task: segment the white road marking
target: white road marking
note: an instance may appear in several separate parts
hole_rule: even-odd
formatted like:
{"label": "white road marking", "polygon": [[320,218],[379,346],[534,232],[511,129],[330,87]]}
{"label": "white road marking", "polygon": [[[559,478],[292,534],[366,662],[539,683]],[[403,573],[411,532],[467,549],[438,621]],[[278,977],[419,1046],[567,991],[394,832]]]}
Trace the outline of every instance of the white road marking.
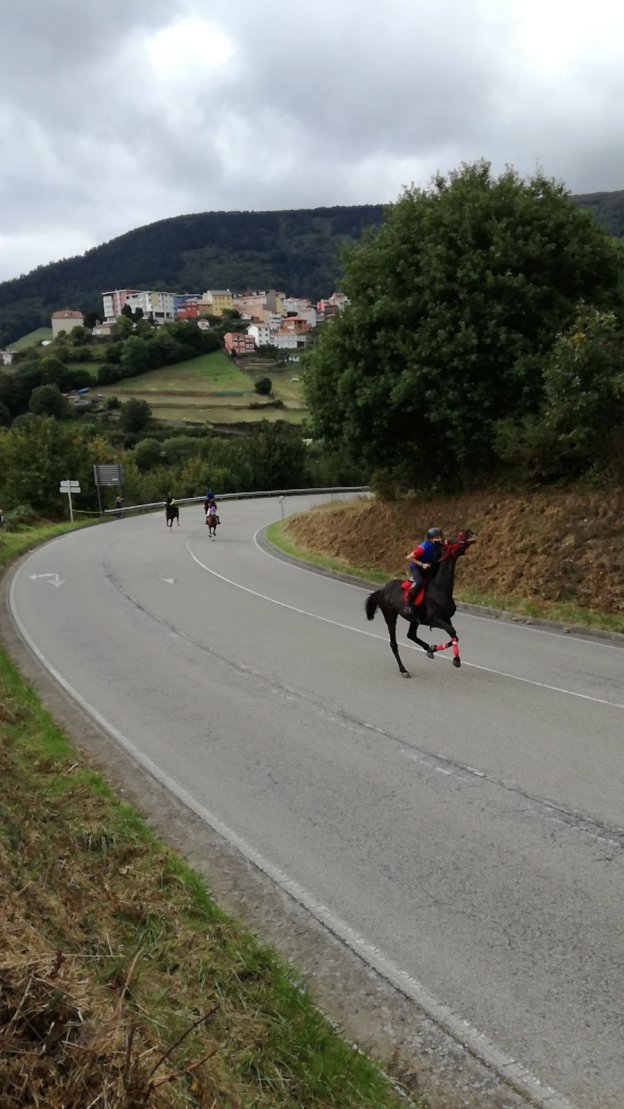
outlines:
{"label": "white road marking", "polygon": [[[9,593],[10,611],[21,636],[37,659],[65,692],[131,755],[134,760],[253,864],[270,878],[364,961],[420,1007],[455,1039],[474,1053],[514,1087],[528,1095],[540,1109],[573,1109],[571,1103],[542,1082],[513,1058],[502,1051],[475,1027],[433,996],[421,983],[389,958],[279,867],[268,860],[204,806],[173,778],[165,772],[136,746],[65,679],[30,637],[16,610],[15,592],[20,573],[19,567],[11,582]],[[192,553],[188,541],[187,548],[197,563],[203,565]]]}
{"label": "white road marking", "polygon": [[31,580],[44,579],[49,584],[53,585],[57,588],[67,583],[60,577],[59,572],[35,574],[28,575]]}
{"label": "white road marking", "polygon": [[[294,612],[354,633],[383,641],[384,637],[364,629],[345,624],[284,602],[252,589],[221,574],[205,564],[194,554],[189,540],[186,545],[191,558],[203,569],[217,578],[259,599]],[[624,704],[567,689],[474,663],[466,662],[462,658],[462,667],[477,670],[560,694],[622,710]],[[412,650],[423,650],[410,644],[402,644],[402,648],[406,647]],[[453,662],[450,658],[440,655],[444,662]]]}

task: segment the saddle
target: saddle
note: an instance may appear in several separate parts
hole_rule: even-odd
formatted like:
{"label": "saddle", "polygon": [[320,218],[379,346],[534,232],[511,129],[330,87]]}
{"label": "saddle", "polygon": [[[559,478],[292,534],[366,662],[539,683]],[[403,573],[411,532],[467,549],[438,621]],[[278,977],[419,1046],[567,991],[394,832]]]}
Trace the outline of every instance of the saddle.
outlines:
{"label": "saddle", "polygon": [[424,600],[426,587],[424,581],[422,584],[416,596],[412,602],[410,602],[409,594],[414,584],[409,578],[401,582],[404,604],[409,607],[410,603],[415,607],[419,606]]}

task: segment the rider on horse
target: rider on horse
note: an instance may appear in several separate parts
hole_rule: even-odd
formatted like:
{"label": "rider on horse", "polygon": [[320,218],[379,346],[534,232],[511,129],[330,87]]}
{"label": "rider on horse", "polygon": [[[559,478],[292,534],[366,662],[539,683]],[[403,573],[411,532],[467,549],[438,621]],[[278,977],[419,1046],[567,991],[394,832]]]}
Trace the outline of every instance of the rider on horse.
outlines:
{"label": "rider on horse", "polygon": [[410,552],[408,559],[410,577],[413,583],[409,593],[408,603],[414,603],[423,583],[433,572],[441,556],[444,542],[444,536],[442,530],[437,527],[429,527],[425,539]]}
{"label": "rider on horse", "polygon": [[215,524],[219,524],[220,520],[218,514],[218,508],[213,495],[208,504],[206,515],[206,523],[214,522]]}

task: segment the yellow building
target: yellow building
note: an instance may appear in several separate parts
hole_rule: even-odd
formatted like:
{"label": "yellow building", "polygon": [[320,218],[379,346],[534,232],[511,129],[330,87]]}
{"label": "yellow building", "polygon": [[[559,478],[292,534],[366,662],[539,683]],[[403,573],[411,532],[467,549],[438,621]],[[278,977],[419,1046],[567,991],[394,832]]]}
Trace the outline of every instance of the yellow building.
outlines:
{"label": "yellow building", "polygon": [[229,290],[207,290],[203,295],[201,299],[201,307],[208,311],[208,315],[221,316],[225,312],[234,308],[233,293]]}

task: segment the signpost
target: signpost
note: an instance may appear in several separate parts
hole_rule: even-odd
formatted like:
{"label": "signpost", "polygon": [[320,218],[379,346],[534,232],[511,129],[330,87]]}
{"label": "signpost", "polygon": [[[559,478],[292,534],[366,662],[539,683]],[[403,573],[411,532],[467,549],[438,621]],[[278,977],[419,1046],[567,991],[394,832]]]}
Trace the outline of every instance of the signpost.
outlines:
{"label": "signpost", "polygon": [[73,515],[72,494],[79,494],[81,491],[79,482],[76,480],[61,480],[58,492],[67,494],[68,498],[70,521],[73,522]]}
{"label": "signpost", "polygon": [[100,490],[100,486],[116,486],[121,489],[123,482],[123,467],[119,464],[95,464],[93,468],[94,474],[94,479],[97,490],[100,514],[102,515],[102,508]]}

